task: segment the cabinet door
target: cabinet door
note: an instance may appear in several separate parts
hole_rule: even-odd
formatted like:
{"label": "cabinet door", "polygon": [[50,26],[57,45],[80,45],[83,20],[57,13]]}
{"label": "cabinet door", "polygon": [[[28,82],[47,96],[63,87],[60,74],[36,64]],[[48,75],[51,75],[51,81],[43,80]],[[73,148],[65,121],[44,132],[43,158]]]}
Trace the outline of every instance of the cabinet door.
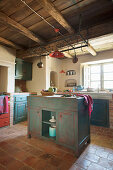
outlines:
{"label": "cabinet door", "polygon": [[27,63],[25,63],[26,71],[26,78],[24,79],[28,80],[32,80],[32,63],[25,62]]}
{"label": "cabinet door", "polygon": [[22,121],[27,120],[27,102],[18,102],[14,104],[14,123],[17,123]]}
{"label": "cabinet door", "polygon": [[70,113],[61,113],[61,112],[58,114],[57,123],[58,121],[57,126],[57,132],[56,136],[59,143],[65,144],[65,145],[73,147],[75,143],[75,138],[74,123],[74,113],[68,112]]}
{"label": "cabinet door", "polygon": [[31,108],[33,109],[29,109],[29,134],[37,136],[40,136],[41,134],[41,114],[40,110],[36,108]]}
{"label": "cabinet door", "polygon": [[32,80],[32,63],[26,62],[22,60],[17,60],[16,58],[15,72],[15,79],[30,80]]}
{"label": "cabinet door", "polygon": [[91,124],[99,126],[109,127],[109,102],[108,100],[98,99],[94,99],[93,112],[92,110],[91,119]]}
{"label": "cabinet door", "polygon": [[23,66],[22,62],[16,62],[15,69],[15,79],[22,79],[23,75],[23,68],[22,64]]}

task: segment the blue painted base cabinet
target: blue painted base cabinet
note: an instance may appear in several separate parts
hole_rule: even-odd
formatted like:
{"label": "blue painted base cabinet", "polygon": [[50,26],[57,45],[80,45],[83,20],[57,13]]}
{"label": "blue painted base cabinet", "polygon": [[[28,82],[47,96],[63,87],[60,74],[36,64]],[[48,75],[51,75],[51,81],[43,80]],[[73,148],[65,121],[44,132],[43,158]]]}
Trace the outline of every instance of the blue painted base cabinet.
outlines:
{"label": "blue painted base cabinet", "polygon": [[27,96],[29,95],[15,95],[14,98],[14,114],[13,112],[14,116],[13,115],[14,119],[13,124],[14,124],[27,120]]}
{"label": "blue painted base cabinet", "polygon": [[[90,125],[88,111],[88,107],[84,105],[84,98],[80,97],[76,98],[65,98],[51,97],[47,97],[29,96],[28,99],[28,137],[31,138],[32,136],[39,137],[52,140],[58,144],[62,145],[71,149],[75,151],[76,156],[79,156],[81,152],[83,147],[88,143],[90,142]],[[51,126],[49,120],[50,120],[52,116],[54,116],[56,120],[56,136],[54,137],[50,137],[49,134],[49,127]]]}
{"label": "blue painted base cabinet", "polygon": [[109,127],[109,100],[99,99],[94,99],[93,102],[94,100],[93,110],[91,116],[91,121],[90,121],[92,125],[102,126],[105,127]]}

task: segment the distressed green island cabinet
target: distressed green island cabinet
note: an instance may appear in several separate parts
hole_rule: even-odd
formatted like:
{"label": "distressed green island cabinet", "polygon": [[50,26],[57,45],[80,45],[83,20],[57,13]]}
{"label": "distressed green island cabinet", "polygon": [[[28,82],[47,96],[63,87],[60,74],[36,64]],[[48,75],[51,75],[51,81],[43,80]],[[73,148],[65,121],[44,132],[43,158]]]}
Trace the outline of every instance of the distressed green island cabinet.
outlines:
{"label": "distressed green island cabinet", "polygon": [[[33,136],[38,137],[42,137],[47,139],[51,139],[56,142],[56,143],[72,149],[75,151],[76,156],[79,156],[83,146],[87,143],[90,142],[90,127],[89,122],[88,107],[84,105],[84,98],[80,97],[76,98],[71,98],[51,97],[33,96],[29,96],[28,99],[28,136],[29,138]],[[49,131],[50,123],[49,121],[53,115],[55,115],[54,116],[56,120],[56,137],[52,138],[49,135]]]}

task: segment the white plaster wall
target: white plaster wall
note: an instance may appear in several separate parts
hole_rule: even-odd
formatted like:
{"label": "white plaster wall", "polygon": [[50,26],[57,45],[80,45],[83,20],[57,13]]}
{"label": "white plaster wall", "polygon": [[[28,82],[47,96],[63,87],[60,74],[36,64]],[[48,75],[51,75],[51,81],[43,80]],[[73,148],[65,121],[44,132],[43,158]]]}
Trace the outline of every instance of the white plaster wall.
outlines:
{"label": "white plaster wall", "polygon": [[26,81],[26,86],[28,91],[31,92],[37,92],[37,94],[40,94],[40,92],[42,89],[46,89],[46,58],[42,58],[42,63],[43,61],[44,66],[43,68],[39,68],[38,69],[37,64],[40,60],[40,58],[36,58],[31,62],[33,62],[32,69],[32,80],[30,81]]}
{"label": "white plaster wall", "polygon": [[[64,71],[66,72],[68,70],[74,70],[76,71],[76,75],[68,76],[64,75],[66,74],[61,74],[59,78],[59,87],[61,90],[68,89],[64,87],[65,83],[65,80],[68,79],[76,79],[77,83],[77,85],[82,84],[82,68],[81,64],[84,63],[95,61],[100,60],[109,59],[113,59],[113,50],[108,50],[110,51],[106,51],[97,53],[97,56],[93,56],[90,54],[78,56],[78,62],[74,64],[73,62],[72,64],[72,59],[68,59],[62,60],[62,66],[61,66]],[[70,89],[72,89],[71,87]]]}
{"label": "white plaster wall", "polygon": [[5,47],[1,45],[0,46],[0,66],[4,66],[8,67],[8,73],[7,88],[7,92],[14,92],[15,77],[15,64],[16,50],[6,47]]}
{"label": "white plaster wall", "polygon": [[57,88],[59,88],[60,81],[59,83],[60,77],[60,73],[61,69],[62,61],[56,58],[52,58],[47,56],[46,59],[46,88],[47,90],[50,86],[50,72],[53,71],[57,73],[57,78],[58,76],[56,84]]}
{"label": "white plaster wall", "polygon": [[8,84],[8,67],[0,66],[0,92],[7,92]]}
{"label": "white plaster wall", "polygon": [[59,74],[61,73],[59,73],[61,69],[61,60],[54,58],[52,58],[48,56],[42,58],[42,63],[43,61],[44,66],[43,68],[39,68],[38,69],[37,64],[40,60],[39,58],[33,60],[32,63],[33,61],[32,70],[32,80],[30,81],[26,81],[27,90],[30,92],[37,92],[37,94],[40,94],[40,91],[43,89],[48,89],[50,86],[50,72],[53,71],[57,72],[58,78],[58,87],[60,83],[59,82]]}
{"label": "white plaster wall", "polygon": [[[38,58],[33,61],[33,68],[32,81],[27,81],[27,88],[29,92],[38,92],[39,95],[42,89],[48,89],[50,86],[50,72],[53,71],[57,72],[58,76],[58,86],[57,88],[62,90],[67,89],[69,89],[64,86],[65,84],[65,80],[68,79],[76,79],[77,83],[77,85],[82,84],[82,66],[81,68],[82,63],[86,63],[87,62],[101,60],[108,59],[112,59],[113,57],[113,50],[109,50],[111,51],[106,51],[98,53],[97,56],[93,56],[90,54],[78,56],[78,62],[74,64],[73,62],[72,64],[72,59],[67,59],[61,60],[54,58],[52,58],[48,56],[43,58],[42,60],[44,64],[44,68],[40,69],[37,67],[37,63],[38,63],[40,59]],[[61,73],[59,72],[63,69],[66,73],[67,70],[74,70],[76,71],[76,75],[68,76],[67,77],[65,73]]]}

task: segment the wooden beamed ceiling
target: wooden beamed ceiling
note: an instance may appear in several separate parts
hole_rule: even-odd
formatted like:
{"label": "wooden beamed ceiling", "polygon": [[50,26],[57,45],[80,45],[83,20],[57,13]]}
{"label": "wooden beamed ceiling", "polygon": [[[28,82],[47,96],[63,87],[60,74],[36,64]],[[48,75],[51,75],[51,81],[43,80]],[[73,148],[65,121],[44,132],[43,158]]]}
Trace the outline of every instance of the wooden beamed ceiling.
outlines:
{"label": "wooden beamed ceiling", "polygon": [[18,45],[17,45],[14,43],[8,40],[1,37],[0,38],[0,43],[4,44],[8,46],[10,46],[16,49],[21,49],[22,47]]}
{"label": "wooden beamed ceiling", "polygon": [[0,22],[4,24],[5,23],[7,25],[11,26],[12,28],[18,30],[16,31],[24,35],[34,41],[40,44],[44,43],[44,41],[41,37],[37,36],[33,33],[20,24],[15,21],[2,12],[0,12]]}
{"label": "wooden beamed ceiling", "polygon": [[[71,44],[76,42],[75,36],[78,31],[79,19],[79,14],[82,14],[81,34],[86,38],[86,30],[88,27],[89,37],[90,38],[103,35],[112,32],[113,16],[112,12],[113,6],[112,0],[82,0],[72,1],[62,0],[26,0],[25,2],[38,13],[41,15],[56,28],[59,28],[61,33],[66,36],[69,34],[73,35],[71,39],[67,37],[67,41],[70,41]],[[19,0],[2,0],[0,3],[0,42],[7,45],[20,50],[17,50],[17,57],[24,58],[36,56],[41,53],[45,51],[51,51],[51,49],[59,48],[63,46],[67,46],[66,42],[62,40],[54,43],[51,43],[52,40],[60,38],[60,35],[55,33],[54,29],[52,28],[39,17],[35,14]],[[25,48],[24,50],[19,48]],[[78,40],[81,41],[81,39]]]}
{"label": "wooden beamed ceiling", "polygon": [[[43,53],[46,54],[52,50],[50,49],[56,50],[56,48],[59,49],[64,47],[68,49],[67,46],[67,42],[63,41],[65,40],[61,40],[59,41],[54,42],[56,41],[54,41],[49,44],[45,45],[46,46],[36,47],[30,48],[26,50],[17,50],[17,57],[25,59],[25,58],[29,58],[39,56]],[[112,21],[92,27],[89,30],[89,39],[97,37],[108,34],[111,32],[112,32],[113,20]],[[76,40],[76,34],[71,36],[65,36],[67,37],[66,40],[72,44],[76,44],[77,42],[81,42],[81,38],[79,36]],[[87,32],[86,30],[82,30],[81,33],[83,37],[86,37],[87,36]],[[105,28],[107,29],[104,29]]]}

